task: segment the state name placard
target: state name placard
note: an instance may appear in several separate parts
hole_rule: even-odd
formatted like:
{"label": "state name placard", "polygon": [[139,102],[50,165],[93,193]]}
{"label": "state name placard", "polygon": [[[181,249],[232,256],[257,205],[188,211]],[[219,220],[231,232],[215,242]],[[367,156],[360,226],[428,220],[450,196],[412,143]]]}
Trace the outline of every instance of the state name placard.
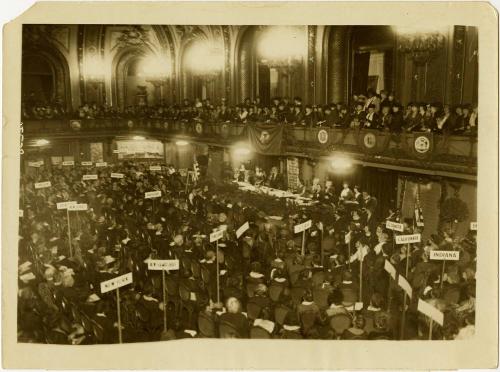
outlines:
{"label": "state name placard", "polygon": [[120,276],[100,283],[101,291],[102,294],[116,289],[132,283],[133,281],[133,277],[131,272]]}
{"label": "state name placard", "polygon": [[51,182],[49,181],[44,181],[46,182],[41,182],[35,183],[35,189],[39,189],[51,187]]}
{"label": "state name placard", "polygon": [[249,225],[248,221],[241,226],[237,229],[236,233],[236,237],[238,238],[245,232],[249,229]]}
{"label": "state name placard", "polygon": [[412,298],[412,289],[408,281],[401,275],[399,275],[398,280],[398,285],[405,291],[409,298]]}
{"label": "state name placard", "polygon": [[74,166],[75,162],[73,161],[63,161],[62,164],[64,166]]}
{"label": "state name placard", "polygon": [[83,175],[82,180],[86,181],[87,180],[96,180],[98,179],[98,175],[96,174],[85,174],[87,175]]}
{"label": "state name placard", "polygon": [[45,162],[41,161],[30,162],[32,161],[28,162],[28,166],[33,167],[39,168],[40,166],[44,164],[44,163]]}
{"label": "state name placard", "polygon": [[151,270],[179,270],[179,260],[164,260],[150,259],[148,262],[148,269]]}
{"label": "state name placard", "polygon": [[79,204],[72,204],[67,206],[68,211],[85,211],[88,209],[88,205],[86,203],[83,203]]}
{"label": "state name placard", "polygon": [[409,235],[397,235],[395,238],[396,244],[406,244],[419,243],[421,240],[421,234],[413,234]]}
{"label": "state name placard", "polygon": [[459,251],[446,251],[432,250],[430,253],[430,259],[433,260],[443,260],[458,261],[459,259]]}
{"label": "state name placard", "polygon": [[442,326],[444,321],[444,314],[436,308],[430,304],[423,300],[419,298],[417,308],[417,310],[430,318],[434,321]]}
{"label": "state name placard", "polygon": [[96,165],[96,167],[107,167],[107,162],[97,162]]}
{"label": "state name placard", "polygon": [[24,212],[21,208],[19,211],[19,216],[20,218],[24,217]]}
{"label": "state name placard", "polygon": [[73,205],[77,203],[76,201],[67,201],[65,202],[60,202],[56,204],[58,210],[65,209],[69,208],[68,207],[68,206]]}
{"label": "state name placard", "polygon": [[312,220],[309,220],[305,222],[294,226],[294,233],[299,233],[304,231],[307,229],[311,228],[312,224]]}
{"label": "state name placard", "polygon": [[92,161],[82,161],[81,164],[83,166],[92,166]]}
{"label": "state name placard", "polygon": [[111,173],[110,177],[112,178],[116,178],[119,179],[124,178],[124,174],[120,173]]}
{"label": "state name placard", "polygon": [[396,275],[396,270],[394,266],[387,260],[385,260],[384,267],[385,271],[390,274],[390,275],[395,281]]}
{"label": "state name placard", "polygon": [[150,166],[149,169],[151,171],[161,171],[161,166]]}
{"label": "state name placard", "polygon": [[224,230],[219,230],[210,234],[210,242],[213,242],[218,240],[222,238],[224,233]]}
{"label": "state name placard", "polygon": [[152,198],[156,198],[161,197],[161,191],[149,191],[151,192],[146,192],[145,194],[145,198],[147,199]]}
{"label": "state name placard", "polygon": [[477,222],[471,222],[470,225],[470,230],[477,231]]}
{"label": "state name placard", "polygon": [[399,223],[391,221],[386,221],[386,228],[394,231],[403,232],[404,230],[404,225],[401,223]]}

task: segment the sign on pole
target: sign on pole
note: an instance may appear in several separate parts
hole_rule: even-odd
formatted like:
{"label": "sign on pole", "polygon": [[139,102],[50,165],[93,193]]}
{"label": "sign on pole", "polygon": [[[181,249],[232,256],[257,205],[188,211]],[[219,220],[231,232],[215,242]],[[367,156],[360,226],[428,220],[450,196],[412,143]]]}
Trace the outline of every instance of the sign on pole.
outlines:
{"label": "sign on pole", "polygon": [[312,224],[312,220],[309,220],[305,222],[294,226],[294,233],[299,233],[304,231],[310,228],[311,228]]}
{"label": "sign on pole", "polygon": [[63,161],[62,164],[64,166],[74,166],[75,164],[75,162],[73,161]]}
{"label": "sign on pole", "polygon": [[434,321],[442,326],[444,321],[444,314],[439,310],[430,304],[423,300],[419,298],[417,308],[417,310],[430,318]]}
{"label": "sign on pole", "polygon": [[65,202],[61,202],[56,204],[58,210],[65,209],[69,208],[68,207],[68,206],[73,205],[77,203],[76,201],[67,201]]}
{"label": "sign on pole", "polygon": [[248,221],[241,226],[237,229],[236,233],[236,237],[238,238],[245,232],[249,229],[249,225]]}
{"label": "sign on pole", "polygon": [[83,166],[92,166],[92,161],[82,161],[81,164]]}
{"label": "sign on pole", "polygon": [[211,244],[212,242],[220,240],[223,236],[224,232],[224,230],[219,230],[210,234],[210,240]]}
{"label": "sign on pole", "polygon": [[145,198],[148,199],[161,197],[161,191],[152,191],[150,192],[146,192],[145,194]]}
{"label": "sign on pole", "polygon": [[20,218],[24,217],[24,212],[21,208],[19,211],[19,216]]}
{"label": "sign on pole", "polygon": [[385,260],[384,267],[385,271],[390,274],[394,281],[396,278],[396,270],[394,266],[387,260]]}
{"label": "sign on pole", "polygon": [[179,270],[179,260],[173,259],[175,260],[161,260],[152,259],[148,260],[148,269],[151,270],[168,270],[166,271],[175,270]]}
{"label": "sign on pole", "polygon": [[86,203],[82,203],[80,204],[72,204],[67,206],[67,210],[70,211],[85,211],[88,209],[88,205]]}
{"label": "sign on pole", "polygon": [[471,222],[470,225],[470,230],[477,231],[477,222]]}
{"label": "sign on pole", "polygon": [[396,244],[406,244],[419,243],[421,240],[421,234],[413,234],[409,235],[397,235],[395,238]]}
{"label": "sign on pole", "polygon": [[435,260],[458,261],[459,259],[459,251],[446,251],[432,250],[430,253],[430,258],[431,260]]}
{"label": "sign on pole", "polygon": [[132,272],[125,274],[106,281],[104,281],[100,283],[101,293],[103,294],[116,289],[120,288],[124,286],[132,283],[133,279],[133,277]]}
{"label": "sign on pole", "polygon": [[51,182],[49,181],[44,181],[46,182],[41,182],[35,183],[35,189],[39,189],[51,187]]}
{"label": "sign on pole", "polygon": [[149,170],[152,171],[161,171],[161,166],[157,165],[155,165],[157,166],[153,165],[149,167]]}
{"label": "sign on pole", "polygon": [[96,167],[107,167],[107,162],[97,162],[96,165]]}
{"label": "sign on pole", "polygon": [[391,221],[386,221],[386,228],[394,231],[403,232],[404,230],[404,225],[401,223],[399,223]]}
{"label": "sign on pole", "polygon": [[82,179],[83,181],[90,180],[96,180],[98,179],[98,175],[96,174],[86,174],[85,176],[84,174]]}
{"label": "sign on pole", "polygon": [[124,178],[124,174],[120,173],[111,173],[110,177],[112,178],[116,178],[120,179]]}
{"label": "sign on pole", "polygon": [[408,281],[401,275],[399,275],[398,280],[398,285],[405,291],[409,298],[412,298],[412,289]]}
{"label": "sign on pole", "polygon": [[43,161],[39,161],[33,162],[29,161],[31,162],[28,162],[28,166],[33,167],[39,168],[40,166],[44,164],[44,162]]}

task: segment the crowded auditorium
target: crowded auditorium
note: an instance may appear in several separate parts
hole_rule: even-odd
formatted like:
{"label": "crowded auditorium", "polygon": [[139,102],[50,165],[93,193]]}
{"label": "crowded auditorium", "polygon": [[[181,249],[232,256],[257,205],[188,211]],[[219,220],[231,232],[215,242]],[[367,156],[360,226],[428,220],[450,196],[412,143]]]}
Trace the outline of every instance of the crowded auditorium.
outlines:
{"label": "crowded auditorium", "polygon": [[146,342],[201,338],[343,340],[470,340],[475,334],[477,197],[478,71],[478,29],[472,26],[448,25],[425,30],[388,26],[311,25],[289,26],[200,25],[24,24],[22,35],[21,139],[18,250],[17,340],[21,343],[84,345]]}

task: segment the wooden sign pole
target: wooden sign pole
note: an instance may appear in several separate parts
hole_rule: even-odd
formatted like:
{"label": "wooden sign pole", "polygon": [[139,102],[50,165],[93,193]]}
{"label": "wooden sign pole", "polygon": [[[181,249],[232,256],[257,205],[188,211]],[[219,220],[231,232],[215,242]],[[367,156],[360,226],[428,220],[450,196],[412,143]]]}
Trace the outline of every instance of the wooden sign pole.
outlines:
{"label": "wooden sign pole", "polygon": [[321,262],[321,266],[324,267],[324,252],[323,235],[323,228],[321,229],[320,242],[320,246]]}
{"label": "wooden sign pole", "polygon": [[443,260],[442,263],[442,267],[440,281],[440,289],[444,288],[443,287],[444,276],[445,270],[445,266],[446,260]]}
{"label": "wooden sign pole", "polygon": [[[403,291],[403,308],[401,321],[400,338],[402,340],[404,339],[405,331],[404,326],[405,328],[406,318],[407,297],[407,295],[406,291]],[[409,260],[410,244],[407,245],[406,259],[405,278],[409,277],[408,276],[409,266]]]}
{"label": "wooden sign pole", "polygon": [[163,301],[164,305],[163,314],[164,332],[168,331],[167,330],[167,298],[166,285],[165,270],[162,270],[162,275],[163,295]]}
{"label": "wooden sign pole", "polygon": [[305,256],[305,230],[303,230],[302,238],[301,255],[304,256]]}
{"label": "wooden sign pole", "polygon": [[72,245],[71,238],[71,232],[70,221],[69,210],[70,209],[66,208],[67,212],[67,216],[68,232],[68,241],[69,247],[70,257],[73,257]]}
{"label": "wooden sign pole", "polygon": [[363,253],[361,250],[360,265],[359,282],[359,301],[363,302],[362,295],[362,286],[363,278],[362,274],[363,270]]}
{"label": "wooden sign pole", "polygon": [[427,339],[432,340],[433,324],[433,319],[431,318],[430,317],[429,333],[429,338]]}
{"label": "wooden sign pole", "polygon": [[216,277],[217,295],[217,302],[219,305],[220,301],[220,280],[219,275],[220,277],[219,266],[219,258],[218,249],[219,245],[218,244],[218,239],[216,242],[216,272],[217,270]]}
{"label": "wooden sign pole", "polygon": [[122,342],[122,335],[121,320],[120,301],[120,297],[119,288],[116,288],[116,292],[117,310],[118,330],[119,343],[121,344]]}

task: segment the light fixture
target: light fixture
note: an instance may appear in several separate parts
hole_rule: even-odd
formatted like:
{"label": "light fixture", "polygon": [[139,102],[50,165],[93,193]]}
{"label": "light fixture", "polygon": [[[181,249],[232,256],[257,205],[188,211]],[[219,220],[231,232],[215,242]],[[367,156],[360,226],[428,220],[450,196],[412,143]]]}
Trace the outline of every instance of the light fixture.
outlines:
{"label": "light fixture", "polygon": [[242,143],[243,144],[238,144],[233,147],[233,155],[237,156],[242,157],[250,155],[252,151],[250,147],[246,144]]}
{"label": "light fixture", "polygon": [[172,68],[171,63],[171,59],[166,55],[161,55],[149,54],[142,58],[139,67],[138,75],[143,76],[148,80],[152,82],[163,81],[170,77]]}
{"label": "light fixture", "polygon": [[39,147],[47,145],[50,143],[48,140],[44,139],[39,139],[35,141],[35,146],[39,146]]}
{"label": "light fixture", "polygon": [[262,63],[269,65],[271,67],[278,67],[291,66],[301,61],[306,54],[306,48],[307,44],[306,33],[304,28],[288,26],[270,26],[264,30],[259,40],[258,47],[258,53]]}
{"label": "light fixture", "polygon": [[84,61],[83,66],[83,73],[86,80],[93,83],[98,83],[104,81],[104,64],[101,58],[96,54],[92,54],[94,55],[87,56]]}
{"label": "light fixture", "polygon": [[223,49],[207,41],[197,41],[192,44],[186,52],[185,61],[186,65],[193,73],[209,77],[219,74],[223,68],[224,64],[224,58]]}
{"label": "light fixture", "polygon": [[135,135],[134,137],[133,135],[133,140],[145,140],[145,137],[137,135]]}
{"label": "light fixture", "polygon": [[184,140],[178,140],[174,143],[178,146],[185,146],[189,144],[189,142]]}
{"label": "light fixture", "polygon": [[351,168],[353,164],[352,160],[349,158],[345,156],[335,155],[331,160],[331,166],[334,171],[345,171]]}

